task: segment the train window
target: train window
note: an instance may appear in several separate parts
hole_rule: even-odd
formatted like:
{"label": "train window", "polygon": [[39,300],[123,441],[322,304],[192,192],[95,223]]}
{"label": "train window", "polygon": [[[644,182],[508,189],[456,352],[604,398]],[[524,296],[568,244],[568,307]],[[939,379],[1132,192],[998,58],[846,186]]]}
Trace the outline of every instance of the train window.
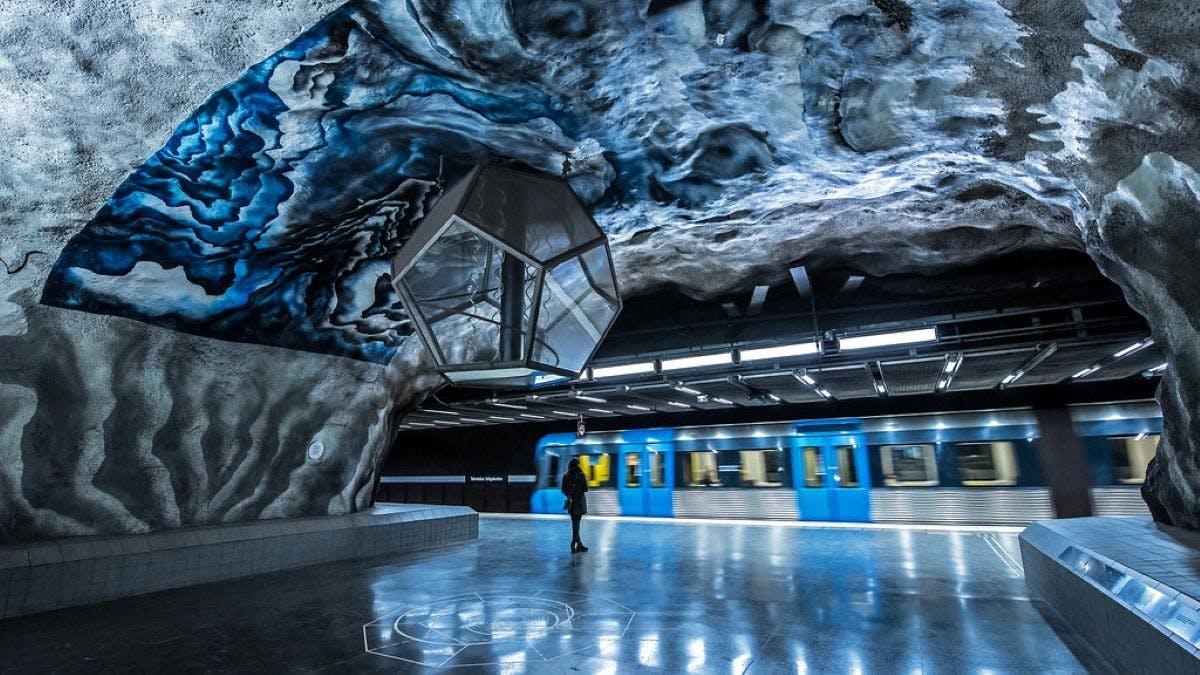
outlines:
{"label": "train window", "polygon": [[1015,485],[1019,473],[1014,446],[1012,442],[979,442],[977,443],[960,443],[955,446],[955,454],[964,486]]}
{"label": "train window", "polygon": [[786,453],[781,449],[773,450],[754,450],[738,451],[738,457],[740,461],[739,479],[742,486],[753,487],[782,487],[786,476]]}
{"label": "train window", "polygon": [[641,467],[640,466],[640,455],[636,453],[629,453],[625,455],[625,486],[630,487],[636,487],[640,486]]}
{"label": "train window", "polygon": [[649,456],[649,483],[650,487],[665,487],[664,465],[662,453],[652,452]]}
{"label": "train window", "polygon": [[709,451],[703,452],[693,452],[679,453],[676,458],[677,474],[677,485],[692,487],[720,487],[724,485],[718,470],[718,453]]}
{"label": "train window", "polygon": [[589,487],[611,487],[612,483],[611,476],[611,455],[606,453],[579,455],[581,468],[588,480]]}
{"label": "train window", "polygon": [[803,449],[804,465],[804,481],[805,487],[814,488],[824,487],[825,469],[821,446],[808,446]]}
{"label": "train window", "polygon": [[1145,479],[1147,465],[1153,456],[1160,439],[1158,434],[1141,434],[1137,436],[1112,438],[1113,458],[1116,482],[1120,484],[1141,484]]}
{"label": "train window", "polygon": [[854,454],[854,446],[843,445],[837,447],[838,473],[837,475],[839,487],[846,488],[854,488],[861,487],[857,476],[857,472]]}
{"label": "train window", "polygon": [[928,486],[936,486],[939,482],[935,446],[931,444],[910,445],[884,445],[879,448],[882,471],[884,475],[884,485],[889,487]]}
{"label": "train window", "polygon": [[678,485],[693,487],[782,487],[787,475],[787,453],[780,449],[767,450],[740,450],[715,452],[711,451],[679,453],[676,460]]}
{"label": "train window", "polygon": [[560,486],[559,460],[559,456],[555,454],[551,454],[547,456],[548,462],[548,472],[547,476],[548,486],[552,488]]}

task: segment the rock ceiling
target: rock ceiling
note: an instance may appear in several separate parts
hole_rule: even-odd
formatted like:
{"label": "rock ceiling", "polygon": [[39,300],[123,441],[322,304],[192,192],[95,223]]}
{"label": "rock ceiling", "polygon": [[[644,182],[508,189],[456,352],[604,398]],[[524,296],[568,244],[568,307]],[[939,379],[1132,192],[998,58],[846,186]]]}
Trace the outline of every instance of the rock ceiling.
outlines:
{"label": "rock ceiling", "polygon": [[[0,542],[257,518],[345,512],[364,507],[400,416],[441,382],[412,338],[386,278],[387,266],[433,198],[439,166],[448,184],[480,160],[509,160],[554,173],[571,157],[574,187],[609,235],[626,296],[669,286],[703,299],[785,279],[789,264],[853,267],[866,274],[937,271],[1026,250],[1086,250],[1148,320],[1171,363],[1159,392],[1167,426],[1149,482],[1151,494],[1177,524],[1200,527],[1200,364],[1195,261],[1200,256],[1199,17],[1191,0],[831,0],[511,0],[413,0],[180,2],[8,0],[0,22],[0,343]],[[304,450],[317,439],[328,449],[320,462],[306,461]]]}
{"label": "rock ceiling", "polygon": [[502,158],[557,172],[564,155],[575,165],[573,184],[612,239],[626,295],[669,284],[702,298],[781,278],[790,262],[845,264],[870,274],[943,269],[1023,248],[1081,248],[1079,224],[1089,217],[1085,188],[1064,178],[1059,166],[1087,164],[1094,136],[1112,123],[1160,134],[1178,128],[1187,112],[1169,94],[1184,73],[1180,65],[1143,52],[1122,29],[1120,7],[1092,1],[1092,18],[1075,27],[1078,51],[1067,64],[1000,3],[975,0],[877,4],[861,2],[515,2],[510,6],[481,2],[351,2],[214,94],[177,128],[163,147],[133,171],[59,257],[43,297],[48,304],[126,316],[199,334],[387,362],[408,330],[386,279],[387,265],[434,196],[430,185],[441,167],[451,181],[478,159]]}

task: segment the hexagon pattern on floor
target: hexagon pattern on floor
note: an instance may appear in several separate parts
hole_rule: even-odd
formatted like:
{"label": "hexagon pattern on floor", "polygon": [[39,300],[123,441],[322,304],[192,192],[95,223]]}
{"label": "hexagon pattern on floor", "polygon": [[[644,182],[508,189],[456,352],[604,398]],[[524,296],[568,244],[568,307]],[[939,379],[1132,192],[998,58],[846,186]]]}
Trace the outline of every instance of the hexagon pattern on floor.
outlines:
{"label": "hexagon pattern on floor", "polygon": [[427,667],[455,667],[496,665],[508,662],[506,653],[525,663],[534,654],[546,662],[596,646],[603,640],[620,640],[632,621],[636,612],[610,600],[571,592],[543,591],[532,595],[497,592],[467,593],[445,597],[431,602],[409,606],[363,625],[366,652]]}

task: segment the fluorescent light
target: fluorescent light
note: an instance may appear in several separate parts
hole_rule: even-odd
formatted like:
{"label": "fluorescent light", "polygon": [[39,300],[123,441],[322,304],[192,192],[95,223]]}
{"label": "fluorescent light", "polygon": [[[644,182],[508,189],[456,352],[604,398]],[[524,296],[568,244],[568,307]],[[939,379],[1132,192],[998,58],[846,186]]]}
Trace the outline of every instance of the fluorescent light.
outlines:
{"label": "fluorescent light", "polygon": [[686,386],[682,383],[678,383],[671,386],[677,391],[690,394],[696,396],[700,396],[704,393]]}
{"label": "fluorescent light", "polygon": [[1085,377],[1099,370],[1098,366],[1093,365],[1083,369],[1079,371],[1071,376],[1072,379],[1077,379]]}
{"label": "fluorescent light", "polygon": [[[880,362],[876,361],[865,364],[865,367],[872,381],[874,389],[879,396],[884,397],[888,396],[889,394],[882,371],[882,366]],[[948,382],[948,377],[943,377],[942,379]]]}
{"label": "fluorescent light", "polygon": [[496,416],[489,416],[488,419],[499,421],[509,422],[514,420],[512,418]]}
{"label": "fluorescent light", "polygon": [[940,392],[947,390],[955,377],[964,360],[962,353],[951,353],[946,356],[945,364],[942,371],[936,383],[935,389]]}
{"label": "fluorescent light", "polygon": [[685,408],[690,408],[691,406],[687,404],[673,401],[667,401],[668,405]]}
{"label": "fluorescent light", "polygon": [[551,413],[560,415],[564,415],[574,417],[576,416],[576,413],[558,410],[552,410]]}
{"label": "fluorescent light", "polygon": [[711,400],[714,402],[727,405],[733,405],[732,401],[719,397],[713,397]]}
{"label": "fluorescent light", "polygon": [[627,408],[631,409],[643,411],[652,411],[652,408],[635,404],[627,404]]}
{"label": "fluorescent light", "polygon": [[933,342],[937,340],[936,330],[932,327],[905,331],[868,335],[839,338],[839,346],[842,351],[928,342]]}
{"label": "fluorescent light", "polygon": [[772,393],[768,393],[766,394],[767,398],[768,398],[774,402],[782,402],[782,399],[778,396]]}
{"label": "fluorescent light", "polygon": [[522,405],[518,404],[512,404],[494,400],[490,401],[491,405],[506,408],[520,410],[526,410],[527,406]]}
{"label": "fluorescent light", "polygon": [[807,342],[767,347],[740,351],[740,358],[742,362],[810,355],[818,353],[820,348],[813,342]]}
{"label": "fluorescent light", "polygon": [[648,373],[653,373],[655,369],[653,362],[644,362],[610,366],[592,368],[592,379],[598,379]]}
{"label": "fluorescent light", "polygon": [[1004,377],[999,384],[1000,388],[1005,388],[1020,379],[1030,371],[1038,366],[1057,352],[1058,348],[1056,343],[1049,343],[1042,345],[1038,345],[1033,355],[1020,364],[1017,368]]}
{"label": "fluorescent light", "polygon": [[1152,373],[1156,373],[1164,371],[1168,367],[1168,363],[1165,362],[1149,369],[1145,372]]}
{"label": "fluorescent light", "polygon": [[1140,350],[1153,344],[1153,339],[1146,339],[1130,345],[1120,350],[1111,356],[1116,360]]}
{"label": "fluorescent light", "polygon": [[412,426],[434,427],[438,425],[431,423],[426,423],[413,421],[406,424]]}
{"label": "fluorescent light", "polygon": [[824,399],[830,399],[834,397],[831,392],[818,384],[816,380],[803,370],[795,370],[791,373],[797,380],[804,384]]}
{"label": "fluorescent light", "polygon": [[612,411],[604,409],[593,408],[589,408],[589,411],[604,414],[610,414],[613,412]]}
{"label": "fluorescent light", "polygon": [[520,417],[532,419],[536,419],[543,420],[548,418],[544,416],[524,413],[519,416]]}
{"label": "fluorescent light", "polygon": [[469,423],[485,423],[486,420],[474,418],[469,418],[463,417],[458,421]]}
{"label": "fluorescent light", "polygon": [[596,397],[575,393],[574,398],[585,401],[596,403],[607,403],[607,400]]}
{"label": "fluorescent light", "polygon": [[1139,441],[1144,440],[1147,436],[1147,432],[1141,432],[1135,437],[1134,441]]}
{"label": "fluorescent light", "polygon": [[660,362],[660,369],[664,371],[685,369],[732,364],[732,352],[724,352],[720,353],[671,359],[665,359]]}
{"label": "fluorescent light", "polygon": [[453,411],[440,409],[424,409],[420,412],[435,414],[451,416],[459,416],[459,413]]}

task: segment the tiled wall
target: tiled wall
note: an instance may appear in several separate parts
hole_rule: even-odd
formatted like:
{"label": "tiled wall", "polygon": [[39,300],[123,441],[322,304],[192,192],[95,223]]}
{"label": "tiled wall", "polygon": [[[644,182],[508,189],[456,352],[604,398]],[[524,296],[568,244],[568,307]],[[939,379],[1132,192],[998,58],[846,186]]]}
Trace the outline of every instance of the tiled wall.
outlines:
{"label": "tiled wall", "polygon": [[273,520],[214,527],[189,528],[142,535],[78,538],[22,546],[0,547],[0,619],[197,584],[281,570],[330,561],[412,551],[477,539],[479,515],[467,506],[391,505],[352,515],[286,520]]}
{"label": "tiled wall", "polygon": [[1200,605],[1194,597],[1155,577],[1170,578],[1167,573],[1196,577],[1189,562],[1200,555],[1200,551],[1180,542],[1189,534],[1153,525],[1148,518],[1121,518],[1107,517],[1035,522],[1021,534],[1020,543],[1026,582],[1034,593],[1042,598],[1119,673],[1200,673],[1196,640],[1200,639],[1200,626],[1188,627],[1200,613]]}

